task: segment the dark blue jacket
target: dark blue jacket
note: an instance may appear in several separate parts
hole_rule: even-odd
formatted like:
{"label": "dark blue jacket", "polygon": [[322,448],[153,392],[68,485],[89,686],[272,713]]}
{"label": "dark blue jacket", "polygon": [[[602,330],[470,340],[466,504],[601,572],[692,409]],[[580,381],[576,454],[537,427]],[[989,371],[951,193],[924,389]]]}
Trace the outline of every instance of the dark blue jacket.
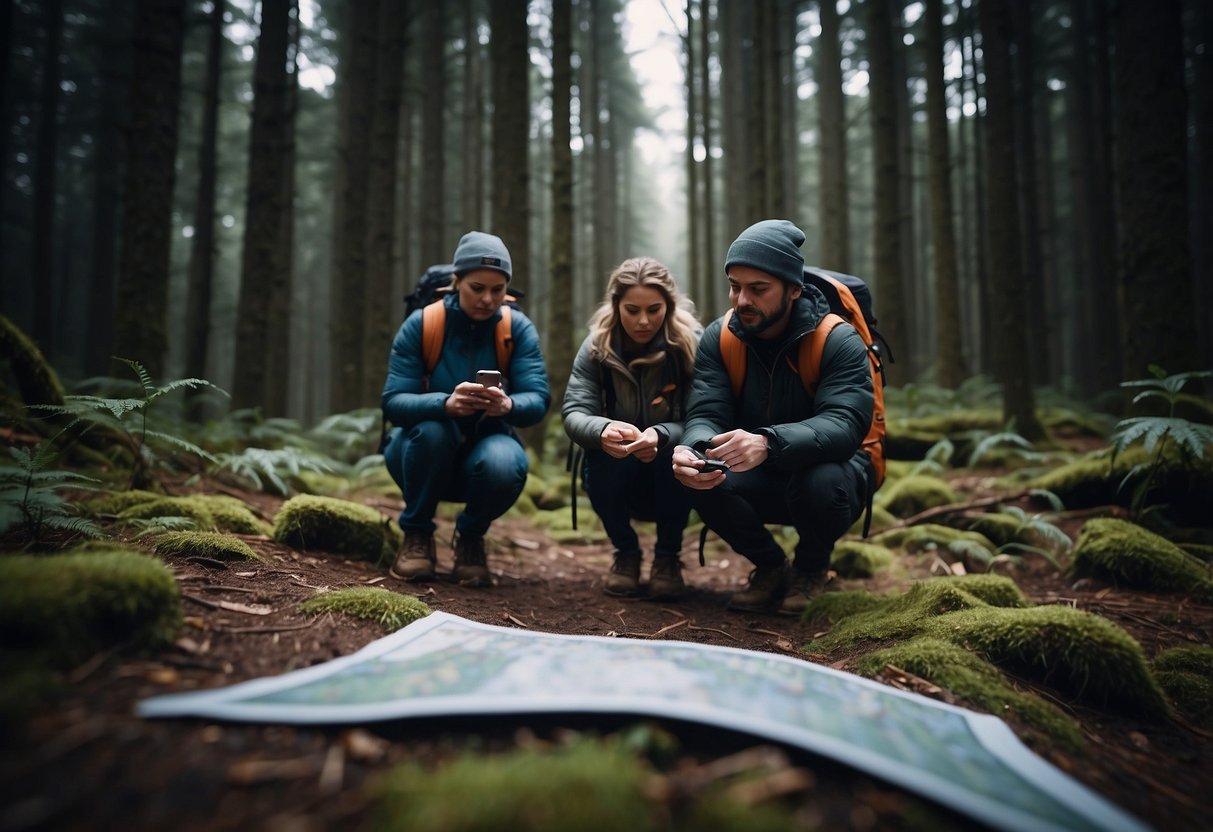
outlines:
{"label": "dark blue jacket", "polygon": [[486,321],[474,321],[461,310],[457,294],[453,293],[443,300],[446,306],[445,338],[440,360],[429,377],[427,386],[422,350],[422,310],[417,310],[404,321],[393,340],[382,398],[383,415],[396,427],[409,427],[424,420],[453,421],[443,410],[447,399],[459,382],[474,381],[478,369],[500,369],[504,377],[502,385],[513,401],[512,411],[502,417],[484,417],[479,414],[456,420],[466,435],[513,433],[513,427],[525,427],[538,423],[546,413],[551,397],[538,335],[533,323],[517,309],[512,310],[513,351],[508,368],[497,368],[495,333],[500,311]]}

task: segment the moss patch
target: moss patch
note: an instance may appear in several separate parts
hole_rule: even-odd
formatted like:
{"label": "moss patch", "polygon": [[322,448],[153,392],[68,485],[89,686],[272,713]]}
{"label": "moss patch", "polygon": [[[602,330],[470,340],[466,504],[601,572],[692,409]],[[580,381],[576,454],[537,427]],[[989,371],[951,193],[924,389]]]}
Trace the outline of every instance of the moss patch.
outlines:
{"label": "moss patch", "polygon": [[1025,607],[1026,602],[1010,580],[989,575],[934,579],[916,584],[904,594],[884,599],[865,610],[838,620],[830,633],[809,645],[809,649],[820,651],[842,648],[854,649],[883,642],[928,636],[973,649],[1000,668],[1032,679],[1088,701],[1156,715],[1166,712],[1160,691],[1149,673],[1140,646],[1125,632],[1103,618],[1066,607]]}
{"label": "moss patch", "polygon": [[830,565],[842,578],[870,578],[893,563],[893,553],[882,546],[854,541],[845,541],[836,545],[831,557]]}
{"label": "moss patch", "polygon": [[[874,534],[879,530],[892,525],[897,522],[898,518],[886,509],[881,506],[873,504],[869,532]],[[866,510],[847,532],[851,534],[862,535],[867,514]]]}
{"label": "moss patch", "polygon": [[371,620],[383,625],[388,632],[393,632],[430,614],[433,610],[413,596],[400,594],[380,587],[355,587],[318,594],[300,605],[301,611],[310,614],[330,612],[340,612],[354,617]]}
{"label": "moss patch", "polygon": [[1213,602],[1213,579],[1204,563],[1169,541],[1129,522],[1113,518],[1101,518],[1088,521],[1083,527],[1074,549],[1072,569],[1075,576],[1089,576],[1121,586],[1150,590],[1191,592],[1196,598],[1207,603]]}
{"label": "moss patch", "polygon": [[1015,719],[1040,732],[1072,754],[1081,751],[1084,745],[1081,732],[1077,724],[1056,707],[1037,696],[1017,692],[1002,672],[989,662],[963,647],[936,638],[917,638],[900,645],[870,653],[857,660],[855,667],[858,672],[869,677],[878,675],[888,664],[904,670],[948,690],[976,706],[996,715]]}
{"label": "moss patch", "polygon": [[1154,674],[1160,686],[1176,709],[1195,724],[1207,730],[1213,729],[1213,646],[1173,648],[1160,653],[1154,660]]}
{"label": "moss patch", "polygon": [[170,645],[183,620],[176,582],[168,568],[155,558],[124,549],[108,551],[73,552],[44,556],[17,555],[0,557],[0,646],[16,648],[43,648],[67,662],[77,661],[100,649],[125,643],[134,648]]}
{"label": "moss patch", "polygon": [[371,560],[385,561],[391,557],[402,541],[402,534],[393,522],[366,505],[334,498],[300,494],[284,503],[275,519],[271,535],[274,540],[299,549],[314,549],[349,554]]}
{"label": "moss patch", "polygon": [[1001,547],[1011,543],[1018,543],[1030,545],[1034,543],[1029,527],[1018,518],[1010,514],[1002,513],[986,513],[969,523],[967,530],[981,534],[997,547]]}
{"label": "moss patch", "polygon": [[238,534],[261,535],[269,536],[272,530],[270,525],[258,517],[247,504],[237,498],[226,495],[197,495],[189,499],[199,502],[213,515],[216,530]]}
{"label": "moss patch", "polygon": [[890,513],[899,517],[907,517],[918,513],[927,509],[956,502],[958,497],[951,487],[941,479],[925,475],[915,475],[904,477],[882,491],[877,499],[878,504]]}
{"label": "moss patch", "polygon": [[913,526],[904,527],[883,532],[873,537],[873,542],[889,548],[903,548],[908,551],[913,552],[946,547],[956,541],[967,541],[981,545],[992,552],[996,548],[990,540],[978,532],[964,531],[937,524],[921,524]]}
{"label": "moss patch", "polygon": [[218,532],[180,531],[163,533],[155,538],[154,549],[157,554],[164,556],[172,555],[204,557],[220,560],[264,560],[261,556],[240,539]]}

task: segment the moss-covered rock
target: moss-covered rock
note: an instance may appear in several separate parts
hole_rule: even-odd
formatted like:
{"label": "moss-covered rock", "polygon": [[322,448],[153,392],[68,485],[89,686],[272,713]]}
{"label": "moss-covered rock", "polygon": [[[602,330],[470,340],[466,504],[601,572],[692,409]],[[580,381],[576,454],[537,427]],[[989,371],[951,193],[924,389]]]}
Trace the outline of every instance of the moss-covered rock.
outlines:
{"label": "moss-covered rock", "polygon": [[153,548],[158,555],[167,556],[203,557],[226,561],[231,560],[264,560],[259,554],[240,539],[224,533],[197,531],[169,531],[156,536]]}
{"label": "moss-covered rock", "polygon": [[1119,585],[1138,589],[1188,592],[1204,602],[1213,602],[1213,580],[1206,565],[1171,542],[1130,522],[1113,518],[1100,518],[1088,521],[1083,527],[1074,548],[1072,566],[1073,574],[1079,577],[1088,576]]}
{"label": "moss-covered rock", "polygon": [[843,541],[836,545],[831,556],[830,566],[841,578],[870,578],[893,563],[893,553],[882,546],[854,541]]}
{"label": "moss-covered rock", "polygon": [[168,517],[183,517],[193,521],[195,528],[204,530],[215,529],[216,520],[209,508],[201,501],[192,497],[173,497],[159,496],[153,499],[136,503],[118,513],[118,518],[123,521],[140,520],[149,520]]}
{"label": "moss-covered rock", "polygon": [[803,619],[807,621],[819,620],[831,624],[883,606],[885,602],[879,595],[863,590],[852,590],[848,591],[825,592],[811,599],[803,614]]}
{"label": "moss-covered rock", "polygon": [[369,506],[340,499],[313,495],[299,495],[284,503],[276,516],[271,534],[274,540],[299,549],[315,549],[352,555],[382,562],[390,558],[402,542],[403,536],[396,524]]}
{"label": "moss-covered rock", "polygon": [[1195,724],[1207,730],[1213,729],[1213,646],[1201,646],[1173,648],[1162,652],[1155,659],[1153,665],[1155,678],[1175,708]]}
{"label": "moss-covered rock", "polygon": [[241,534],[269,536],[272,526],[259,518],[247,504],[237,498],[226,495],[217,495],[201,494],[188,498],[200,502],[211,514],[215,522],[215,528],[220,531]]}
{"label": "moss-covered rock", "polygon": [[80,504],[83,511],[93,516],[111,515],[115,516],[128,509],[139,504],[164,498],[165,495],[138,489],[107,493],[84,501]]}
{"label": "moss-covered rock", "polygon": [[383,625],[389,634],[433,612],[428,606],[413,596],[400,594],[380,587],[353,587],[316,595],[301,604],[299,610],[310,614],[337,612],[359,618],[371,620]]}
{"label": "moss-covered rock", "polygon": [[1106,619],[1065,606],[1023,607],[1023,597],[1009,580],[996,575],[934,579],[916,584],[908,591],[836,621],[831,632],[809,645],[813,650],[852,649],[925,635],[972,649],[1004,670],[1033,679],[1089,701],[1158,716],[1166,711],[1162,696],[1146,665],[1141,648],[1129,635]]}
{"label": "moss-covered rock", "polygon": [[910,552],[915,552],[929,549],[944,548],[956,541],[967,541],[983,546],[991,552],[996,548],[990,540],[978,532],[964,531],[937,524],[920,524],[886,531],[874,536],[872,542],[890,548],[902,548]]}
{"label": "moss-covered rock", "polygon": [[897,517],[908,517],[930,508],[957,502],[957,496],[951,487],[941,479],[925,475],[914,475],[902,478],[887,488],[882,488],[876,499],[877,504]]}
{"label": "moss-covered rock", "polygon": [[71,552],[44,556],[10,555],[0,557],[0,646],[15,648],[42,648],[66,662],[77,661],[100,649],[120,644],[137,648],[170,645],[183,620],[176,581],[167,567],[154,557],[117,547],[110,551]]}
{"label": "moss-covered rock", "polygon": [[1081,752],[1084,744],[1080,727],[1058,708],[1035,695],[1018,692],[1001,671],[988,661],[963,647],[935,638],[922,637],[885,649],[875,651],[859,658],[855,665],[857,672],[870,677],[878,675],[889,665],[925,679],[979,707],[1000,717],[1011,717],[1040,732],[1067,751],[1073,753]]}
{"label": "moss-covered rock", "polygon": [[1000,547],[1013,543],[1032,545],[1032,535],[1028,526],[1018,518],[1010,514],[1002,513],[985,513],[969,522],[967,530],[981,534],[995,546]]}

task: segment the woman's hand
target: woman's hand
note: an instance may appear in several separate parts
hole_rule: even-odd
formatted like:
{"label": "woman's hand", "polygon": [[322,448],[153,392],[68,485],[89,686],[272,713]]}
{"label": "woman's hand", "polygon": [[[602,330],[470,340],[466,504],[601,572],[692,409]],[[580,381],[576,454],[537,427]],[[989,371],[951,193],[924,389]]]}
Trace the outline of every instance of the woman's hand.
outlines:
{"label": "woman's hand", "polygon": [[623,447],[626,453],[635,457],[645,463],[651,462],[656,456],[658,451],[659,436],[656,430],[651,427],[640,433],[639,437]]}
{"label": "woman's hand", "polygon": [[626,422],[610,421],[603,430],[600,436],[602,450],[613,458],[620,459],[629,455],[628,446],[640,438],[640,431],[634,426]]}

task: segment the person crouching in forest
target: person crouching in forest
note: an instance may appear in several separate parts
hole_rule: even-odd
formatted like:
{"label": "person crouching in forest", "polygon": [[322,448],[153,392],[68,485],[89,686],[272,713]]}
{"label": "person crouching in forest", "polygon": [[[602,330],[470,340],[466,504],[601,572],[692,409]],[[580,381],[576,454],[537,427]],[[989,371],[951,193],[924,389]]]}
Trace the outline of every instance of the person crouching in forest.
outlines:
{"label": "person crouching in forest", "polygon": [[[406,538],[389,572],[393,577],[411,582],[434,579],[436,562],[434,513],[440,500],[467,502],[455,521],[453,578],[462,585],[484,587],[493,584],[487,567],[484,537],[493,521],[507,511],[522,492],[528,472],[527,456],[514,428],[537,424],[550,405],[550,392],[538,335],[532,322],[517,309],[508,309],[509,328],[498,333],[512,267],[509,252],[500,237],[473,230],[462,237],[455,251],[452,291],[435,304],[443,304],[438,316],[417,310],[405,320],[393,340],[382,398],[383,413],[393,426],[384,454],[389,473],[402,490],[405,507],[398,519]],[[499,350],[507,350],[504,366],[499,365]],[[438,336],[436,343],[422,344]]]}
{"label": "person crouching in forest", "polygon": [[564,428],[569,437],[586,451],[583,485],[615,548],[613,565],[603,587],[608,595],[632,595],[639,592],[642,552],[631,518],[656,520],[657,536],[647,593],[654,598],[673,598],[685,590],[679,555],[690,506],[689,495],[674,479],[670,461],[671,449],[679,443],[700,328],[691,301],[681,293],[665,265],[649,257],[637,257],[622,262],[609,277],[605,299],[589,321],[589,332],[575,358],[562,409]]}

